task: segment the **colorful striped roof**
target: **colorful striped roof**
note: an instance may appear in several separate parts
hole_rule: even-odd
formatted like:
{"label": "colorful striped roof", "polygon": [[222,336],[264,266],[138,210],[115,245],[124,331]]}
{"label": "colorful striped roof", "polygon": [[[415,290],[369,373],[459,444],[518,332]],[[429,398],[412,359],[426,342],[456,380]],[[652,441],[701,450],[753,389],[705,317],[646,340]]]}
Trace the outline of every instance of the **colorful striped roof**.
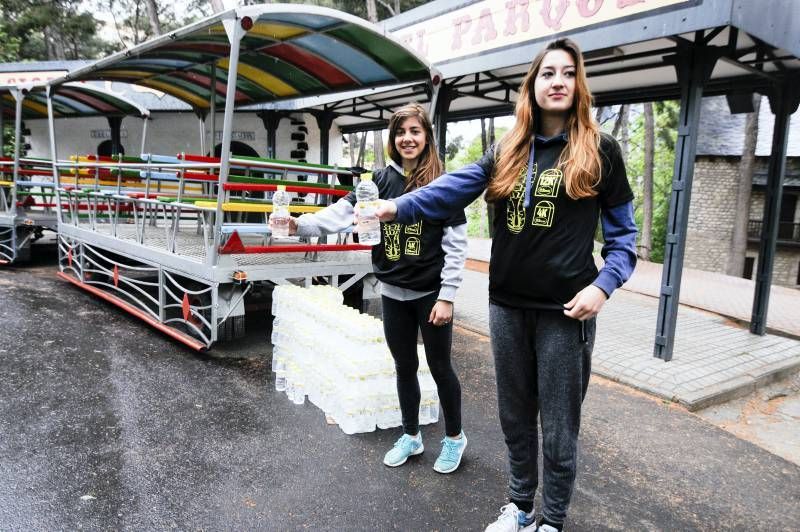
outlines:
{"label": "colorful striped roof", "polygon": [[224,25],[253,23],[241,42],[235,98],[237,106],[372,87],[430,80],[430,70],[425,60],[366,21],[338,11],[315,6],[270,4],[238,8],[221,13],[81,68],[52,83],[57,84],[67,80],[108,80],[132,83],[159,90],[184,101],[198,109],[209,109],[212,93],[219,109],[224,105],[228,81],[230,42]]}
{"label": "colorful striped roof", "polygon": [[[128,99],[96,87],[81,83],[67,83],[54,88],[53,109],[55,118],[64,118],[94,116],[149,116],[149,111]],[[45,86],[41,85],[16,87],[26,92],[22,104],[22,119],[42,119],[47,118],[47,102]],[[14,119],[16,101],[11,92],[12,87],[0,86],[0,98],[4,119]]]}

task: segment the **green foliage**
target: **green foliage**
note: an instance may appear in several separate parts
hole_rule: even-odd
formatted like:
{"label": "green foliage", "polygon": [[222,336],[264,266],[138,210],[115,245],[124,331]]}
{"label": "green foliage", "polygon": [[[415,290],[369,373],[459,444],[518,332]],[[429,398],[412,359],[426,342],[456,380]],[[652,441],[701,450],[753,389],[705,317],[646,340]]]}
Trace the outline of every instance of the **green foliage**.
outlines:
{"label": "green foliage", "polygon": [[[679,113],[679,101],[665,101],[654,104],[654,113],[656,130],[653,187],[653,216],[651,261],[656,262],[663,262],[669,202],[674,169],[674,153],[677,136],[677,124]],[[634,191],[635,218],[637,227],[642,228],[643,214],[642,210],[643,200],[643,187],[642,178],[644,171],[644,116],[640,112],[630,124],[629,151],[626,165],[630,182]]]}
{"label": "green foliage", "polygon": [[482,195],[465,209],[465,213],[467,218],[467,233],[469,237],[487,238],[490,236],[487,209],[486,203]]}
{"label": "green foliage", "polygon": [[[461,147],[456,155],[446,161],[446,170],[449,171],[455,170],[474,162],[478,161],[483,155],[483,149],[480,134],[472,139],[466,147]],[[500,139],[506,132],[508,128],[498,127],[495,131],[496,139]]]}
{"label": "green foliage", "polygon": [[[114,45],[118,48],[133,46],[155,37],[151,27],[145,0],[97,0],[98,8],[110,11],[113,16],[117,37],[119,42]],[[168,33],[202,17],[193,16],[186,20],[178,21],[176,17],[171,3],[161,0],[156,3],[159,21],[162,33]]]}
{"label": "green foliage", "polygon": [[[488,238],[490,235],[486,201],[484,199],[483,194],[465,209],[468,224],[467,228],[468,236],[475,237]],[[462,147],[454,157],[450,158],[446,161],[446,170],[451,171],[456,170],[479,160],[483,155],[482,142],[479,134],[466,147]],[[507,128],[497,128],[495,132],[497,139],[501,138],[507,130]]]}
{"label": "green foliage", "polygon": [[[0,26],[16,46],[16,51],[12,60],[53,60],[95,58],[103,55],[108,52],[108,46],[98,36],[99,21],[88,11],[82,11],[81,0],[0,0]],[[3,59],[8,60],[7,51],[2,52]]]}
{"label": "green foliage", "polygon": [[[366,0],[280,0],[285,3],[313,5],[332,8],[349,13],[364,19],[368,19],[367,13]],[[392,6],[393,11],[397,7],[399,7],[399,12],[404,12],[424,4],[429,0],[400,0],[398,3],[393,0],[385,0],[382,2],[376,1],[378,20],[382,20],[393,16],[387,5]],[[250,0],[242,3],[251,5],[264,3],[263,1],[255,0]]]}
{"label": "green foliage", "polygon": [[0,46],[0,62],[12,62],[17,60],[19,56],[20,41],[18,37],[10,35],[6,27],[4,20],[0,17],[0,42],[3,46]]}
{"label": "green foliage", "polygon": [[445,157],[446,161],[451,161],[459,153],[463,146],[463,136],[459,135],[448,141],[445,150]]}
{"label": "green foliage", "polygon": [[3,133],[2,137],[3,141],[0,152],[0,156],[8,157],[12,157],[14,148],[13,143],[14,132],[13,125],[11,126],[4,122]]}

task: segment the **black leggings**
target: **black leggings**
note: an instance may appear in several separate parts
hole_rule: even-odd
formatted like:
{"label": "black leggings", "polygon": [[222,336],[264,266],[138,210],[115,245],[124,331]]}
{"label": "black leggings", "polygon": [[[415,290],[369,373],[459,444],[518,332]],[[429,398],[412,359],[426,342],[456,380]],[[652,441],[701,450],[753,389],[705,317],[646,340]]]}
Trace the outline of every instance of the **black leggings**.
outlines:
{"label": "black leggings", "polygon": [[383,296],[382,301],[383,324],[387,343],[395,362],[397,378],[397,388],[402,417],[403,429],[406,434],[415,435],[419,432],[419,410],[421,394],[417,374],[419,364],[417,350],[417,331],[421,330],[428,365],[437,387],[444,419],[446,435],[453,437],[461,433],[461,389],[459,381],[451,365],[452,322],[442,326],[436,326],[427,321],[437,298],[436,292],[420,298],[407,301],[401,301]]}

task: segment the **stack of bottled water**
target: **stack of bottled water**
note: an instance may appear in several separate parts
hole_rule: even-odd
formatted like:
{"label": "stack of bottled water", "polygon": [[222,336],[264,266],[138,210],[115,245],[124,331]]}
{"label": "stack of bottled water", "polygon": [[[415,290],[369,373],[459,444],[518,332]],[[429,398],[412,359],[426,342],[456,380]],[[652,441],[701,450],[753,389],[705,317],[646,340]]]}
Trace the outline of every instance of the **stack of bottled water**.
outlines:
{"label": "stack of bottled water", "polygon": [[[275,375],[275,386],[278,391],[284,391],[294,404],[303,404],[306,397],[339,425],[346,435],[400,426],[401,416],[396,390],[394,363],[385,341],[381,321],[342,304],[342,291],[326,286],[299,287],[292,285],[282,285],[275,288],[272,301],[273,326],[272,333],[273,356],[272,369]],[[420,345],[419,381],[421,392],[419,424],[436,423],[439,415],[439,402],[436,388]]]}

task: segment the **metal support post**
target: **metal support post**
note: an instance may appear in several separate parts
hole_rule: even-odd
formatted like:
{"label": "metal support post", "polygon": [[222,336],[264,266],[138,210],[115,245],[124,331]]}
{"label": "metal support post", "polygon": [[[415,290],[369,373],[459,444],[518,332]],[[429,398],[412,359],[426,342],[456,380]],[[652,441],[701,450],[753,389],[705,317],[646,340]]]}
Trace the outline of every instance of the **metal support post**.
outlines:
{"label": "metal support post", "polygon": [[[47,85],[47,130],[50,136],[50,159],[53,164],[53,181],[56,187],[56,219],[58,220],[59,232],[60,234],[63,217],[61,210],[61,175],[58,170],[58,153],[56,150],[56,129],[53,111],[53,86]],[[78,214],[76,205],[75,219],[77,224]],[[78,181],[76,176],[75,182],[77,190]]]}
{"label": "metal support post", "polygon": [[4,157],[4,149],[5,143],[4,145],[5,139],[4,135],[5,129],[4,131],[5,125],[3,111],[4,104],[2,98],[0,98],[0,157]]}
{"label": "metal support post", "polygon": [[[673,61],[681,91],[681,102],[675,153],[675,162],[667,229],[654,350],[654,356],[665,361],[671,360],[673,352],[688,219],[703,88],[720,54],[719,48],[696,44],[692,45],[681,42],[678,46],[678,54],[667,59]],[[702,35],[698,35],[696,42],[701,41]]]}
{"label": "metal support post", "polygon": [[[330,130],[332,126],[334,117],[333,112],[325,110],[326,111],[313,111],[312,113],[315,118],[320,130],[320,164],[329,164],[329,158]],[[338,178],[339,184],[353,186],[353,177],[344,178],[330,173],[327,178],[329,185],[334,186]],[[317,196],[317,205],[321,206],[326,204],[326,198],[322,196]]]}
{"label": "metal support post", "polygon": [[[212,265],[217,265],[218,252],[224,215],[222,208],[225,198],[224,186],[227,181],[230,167],[230,145],[232,133],[233,111],[234,111],[241,40],[246,32],[237,18],[223,21],[227,26],[230,43],[231,42],[228,68],[226,97],[223,124],[223,130],[220,167],[218,181],[216,217],[215,218],[212,253],[205,258]],[[212,79],[212,88],[216,80]],[[216,327],[216,323],[212,323],[213,327]],[[212,124],[214,124],[213,115],[212,116]]]}
{"label": "metal support post", "polygon": [[11,192],[11,207],[10,212],[13,217],[16,217],[17,207],[17,191],[16,184],[18,181],[20,152],[20,146],[23,144],[21,135],[22,111],[22,104],[25,97],[25,89],[11,89],[11,92],[15,99],[15,125],[13,174]]}
{"label": "metal support post", "polygon": [[318,111],[313,113],[320,130],[320,164],[329,164],[329,150],[330,130],[332,126],[334,116],[331,111]]}
{"label": "metal support post", "polygon": [[435,86],[432,98],[433,108],[433,122],[435,139],[440,159],[445,160],[446,152],[446,140],[448,111],[452,100],[452,88],[442,81],[438,90],[438,97],[436,97],[437,91]]}
{"label": "metal support post", "polygon": [[267,158],[277,158],[277,146],[276,135],[281,119],[285,117],[286,113],[273,110],[266,110],[258,113],[258,115],[261,119],[267,133]]}
{"label": "metal support post", "polygon": [[200,146],[200,154],[205,156],[206,152],[206,137],[205,124],[206,114],[203,110],[195,108],[195,113],[198,118],[199,131],[200,137],[199,136]]}
{"label": "metal support post", "polygon": [[775,117],[772,138],[772,146],[770,156],[760,239],[750,331],[755,334],[762,335],[766,333],[769,300],[779,225],[780,209],[785,170],[788,135],[791,115],[798,109],[800,94],[796,89],[800,77],[785,79],[781,84],[773,87],[769,94],[770,107]]}
{"label": "metal support post", "polygon": [[117,155],[121,154],[122,145],[121,144],[121,129],[122,117],[115,116],[106,117],[110,127],[112,150],[112,155]]}
{"label": "metal support post", "polygon": [[[215,133],[216,131],[216,63],[212,63],[210,77],[210,96],[209,105],[210,127],[210,137],[208,145],[208,154],[213,157],[215,149],[216,141]],[[228,80],[230,83],[230,72],[228,75]],[[236,85],[234,77],[234,86]]]}
{"label": "metal support post", "polygon": [[142,131],[142,137],[141,142],[140,155],[145,153],[146,142],[147,136],[147,127],[149,119],[149,115],[147,115],[142,117],[143,124]]}

